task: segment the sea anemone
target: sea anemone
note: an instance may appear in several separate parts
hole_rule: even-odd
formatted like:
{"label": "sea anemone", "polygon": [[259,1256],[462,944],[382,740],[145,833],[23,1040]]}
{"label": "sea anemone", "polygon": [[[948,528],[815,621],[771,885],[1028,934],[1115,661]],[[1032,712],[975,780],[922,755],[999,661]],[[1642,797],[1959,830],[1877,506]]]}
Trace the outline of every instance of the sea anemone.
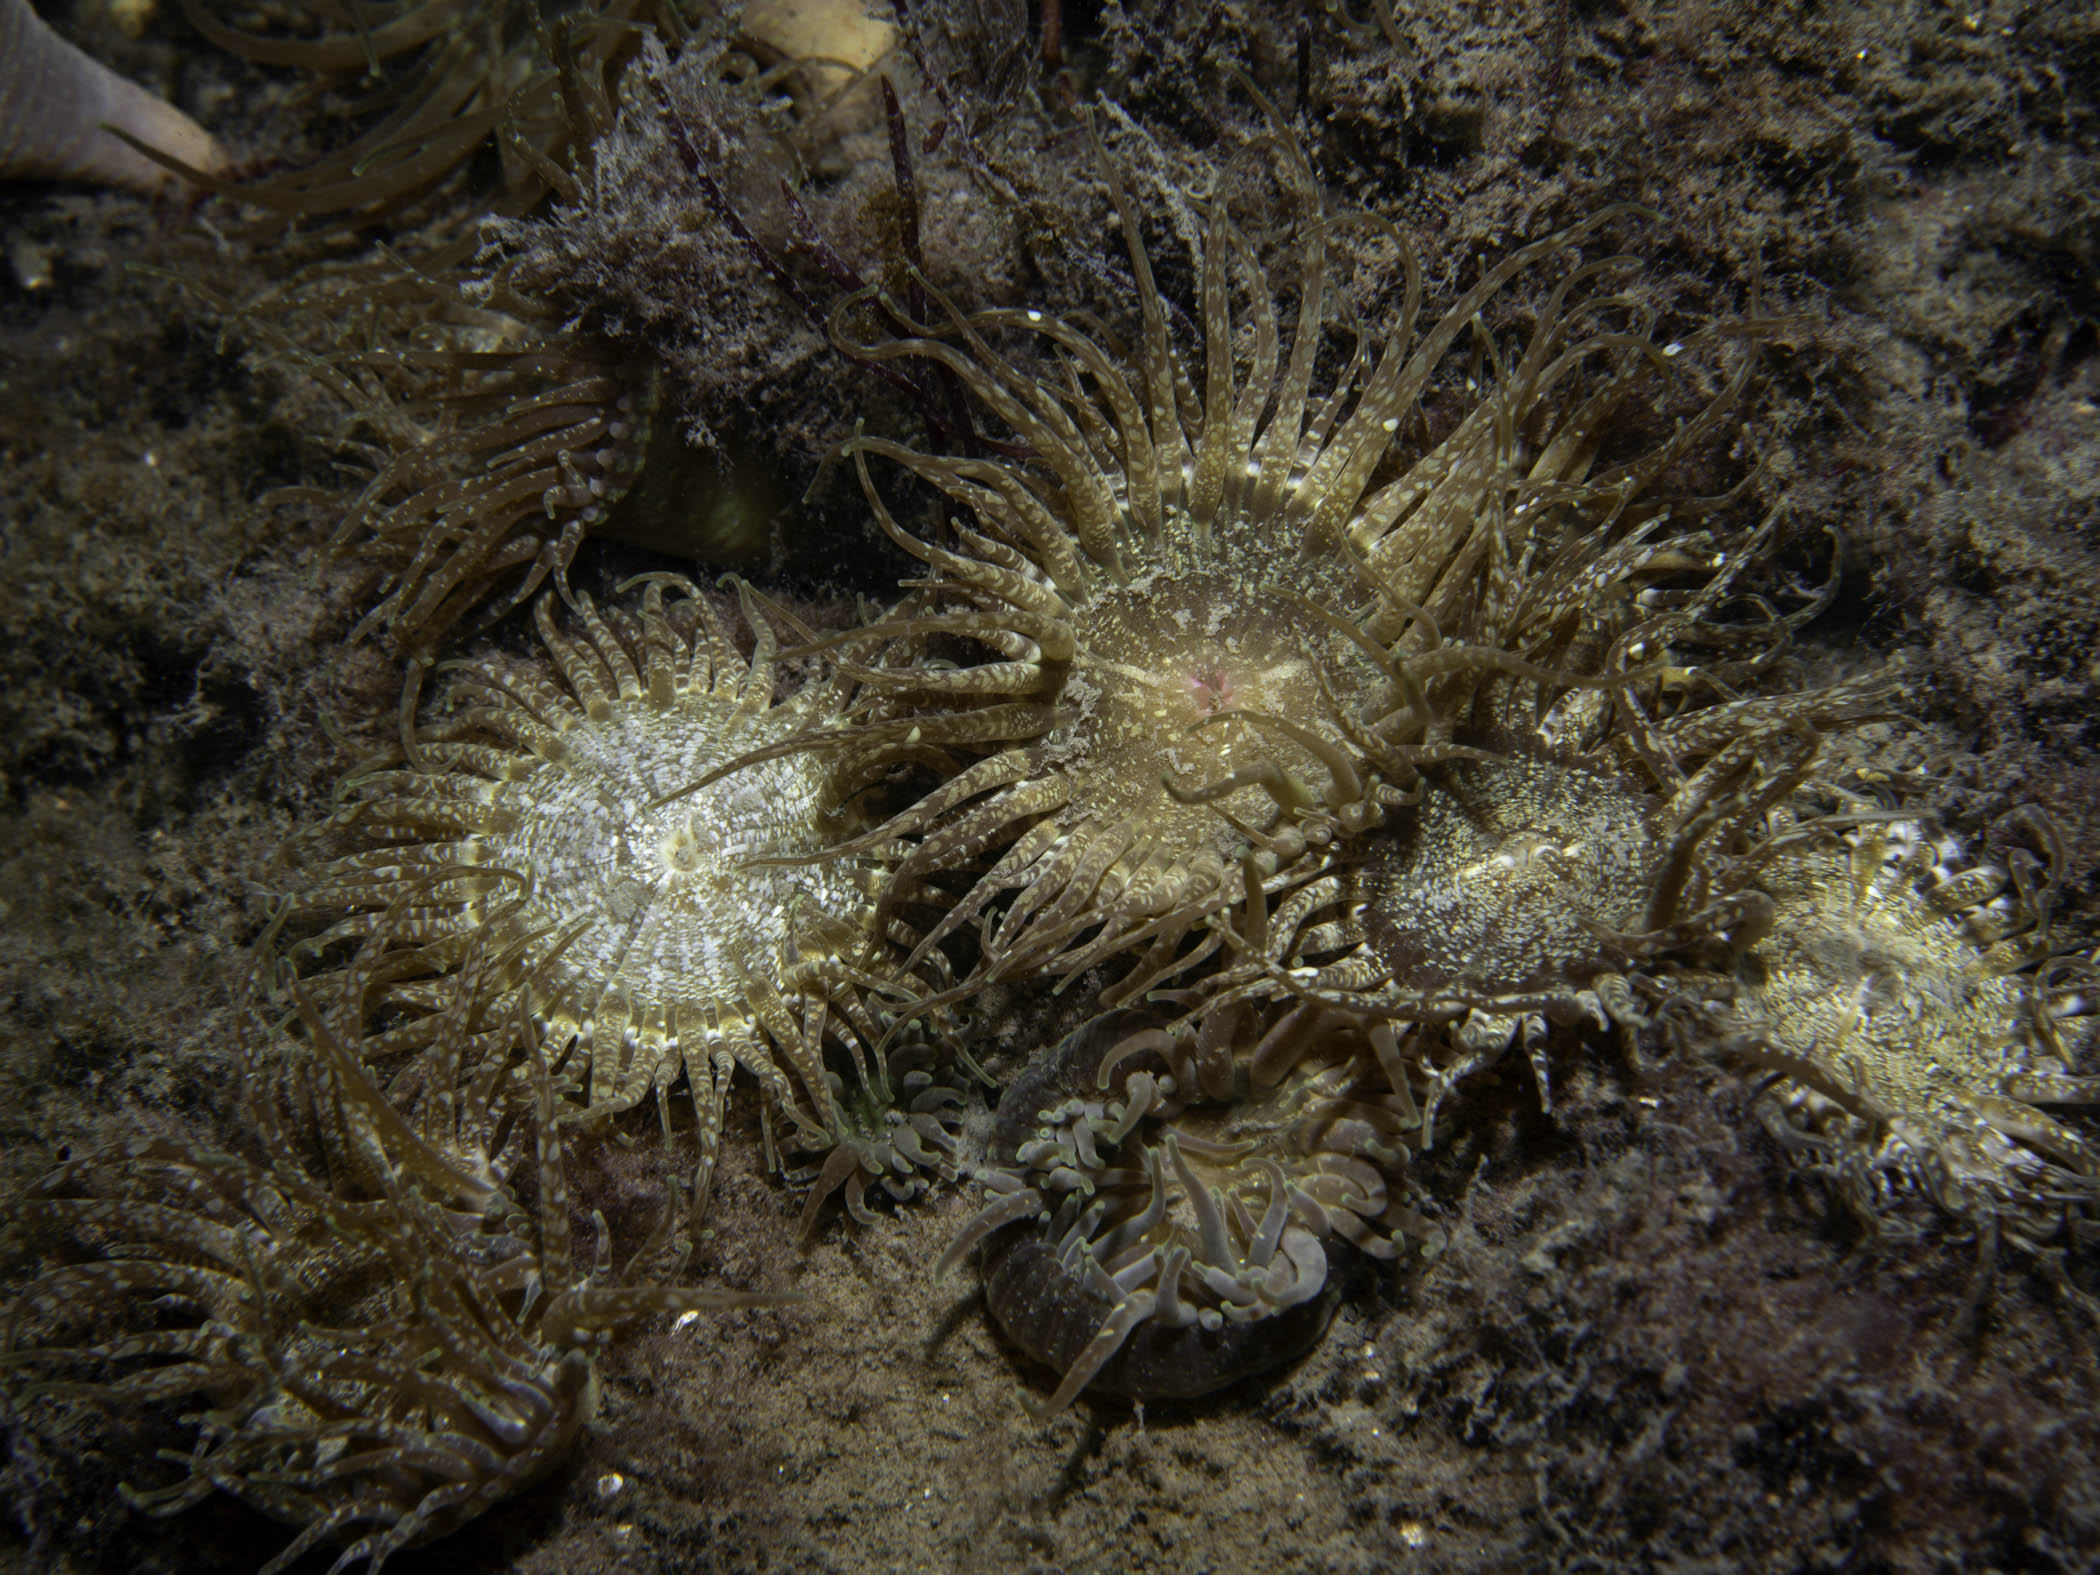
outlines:
{"label": "sea anemone", "polygon": [[[552,17],[516,0],[407,0],[376,7],[349,0],[303,0],[287,14],[273,10],[266,25],[227,20],[210,0],[183,0],[186,18],[208,41],[257,65],[300,70],[369,88],[352,112],[367,123],[348,144],[261,183],[208,182],[209,188],[279,216],[274,230],[296,219],[330,218],[333,231],[404,220],[434,195],[454,260],[473,249],[457,222],[489,208],[512,214],[527,211],[551,190],[573,196],[577,170],[613,119],[618,73],[636,52],[643,24],[683,38],[684,9],[668,0],[593,0]],[[497,155],[494,189],[465,190],[472,161],[491,147]]]}
{"label": "sea anemone", "polygon": [[520,345],[393,354],[403,364],[414,362],[428,390],[415,402],[432,423],[379,462],[375,474],[342,514],[330,545],[335,554],[378,564],[384,575],[376,601],[357,626],[356,636],[382,630],[403,654],[424,661],[470,612],[485,626],[526,602],[550,578],[565,589],[567,570],[586,534],[602,529],[644,465],[656,412],[657,382],[647,368],[579,335],[540,335],[517,323]]}
{"label": "sea anemone", "polygon": [[835,841],[860,787],[850,750],[792,750],[724,772],[710,770],[763,746],[831,727],[851,690],[835,678],[811,683],[776,704],[775,628],[753,592],[738,588],[756,646],[747,660],[706,598],[679,576],[646,576],[637,606],[599,609],[580,593],[570,629],[561,628],[551,596],[536,604],[536,626],[549,666],[489,661],[463,667],[452,684],[453,711],[414,737],[414,758],[360,774],[345,790],[346,804],[308,843],[345,849],[310,868],[289,906],[293,923],[321,925],[308,950],[383,947],[366,963],[373,999],[398,1015],[363,1044],[368,1060],[404,1051],[500,1066],[511,1054],[521,1013],[547,1038],[557,1077],[592,1117],[618,1112],[686,1077],[700,1127],[702,1195],[712,1168],[729,1081],[741,1066],[765,1088],[769,1163],[774,1117],[787,1120],[800,1147],[829,1147],[840,1126],[825,1048],[839,1039],[872,1048],[893,1026],[882,1000],[925,991],[928,981],[888,967],[861,880],[841,861],[775,867],[754,862]]}
{"label": "sea anemone", "polygon": [[2033,1249],[2064,1233],[2067,1221],[2088,1231],[2100,1192],[2100,1159],[2089,1141],[2041,1107],[2100,1103],[2100,997],[2093,961],[2049,957],[2047,913],[2062,863],[2019,848],[2010,868],[1971,858],[1955,839],[1916,818],[1881,818],[1864,825],[1781,816],[1772,831],[1790,850],[1769,863],[1761,880],[1774,902],[1770,933],[1741,963],[1730,1000],[1710,1006],[1701,1035],[1734,1059],[1770,1072],[1761,1107],[1769,1131],[1863,1221],[1884,1226],[1905,1196],[1921,1196],[1974,1229],[1985,1252],[2001,1236]]}
{"label": "sea anemone", "polygon": [[380,636],[411,661],[401,720],[406,733],[429,661],[451,640],[501,620],[548,583],[561,588],[582,540],[607,528],[648,460],[657,430],[658,380],[651,362],[589,333],[558,327],[544,304],[510,293],[499,276],[472,284],[458,272],[417,266],[383,254],[355,264],[320,264],[239,306],[225,305],[230,331],[254,343],[256,364],[287,371],[340,407],[345,419],[332,445],[338,459],[367,474],[347,503],[336,491],[280,490],[271,500],[334,515],[330,553],[372,568],[376,584],[352,637]]}
{"label": "sea anemone", "polygon": [[513,1190],[500,1155],[468,1135],[488,1117],[463,1086],[425,1103],[456,1114],[449,1141],[430,1142],[381,1096],[358,1057],[362,1009],[354,996],[328,997],[292,981],[293,1031],[275,1032],[266,995],[252,1003],[242,1083],[259,1159],[149,1137],[68,1163],[38,1183],[18,1207],[55,1259],[9,1306],[1,1349],[9,1370],[37,1375],[15,1392],[32,1415],[69,1400],[128,1414],[179,1406],[190,1448],[161,1455],[182,1469],[171,1483],[125,1490],[128,1501],[156,1516],[176,1513],[222,1491],[299,1532],[264,1568],[275,1575],[320,1545],[345,1542],[333,1568],[380,1567],[391,1554],[450,1533],[559,1467],[600,1404],[592,1347],[610,1331],[651,1314],[776,1304],[782,1297],[679,1287],[656,1278],[678,1236],[676,1203],[625,1271],[577,1272],[553,1089],[537,1036],[527,1046],[532,1101],[525,1191]]}
{"label": "sea anemone", "polygon": [[1386,1087],[1369,1042],[1337,1014],[1296,1007],[1177,1033],[1145,1026],[1141,1013],[1108,1013],[1034,1061],[1001,1098],[988,1164],[975,1172],[994,1195],[947,1249],[943,1271],[980,1245],[988,1306],[1014,1343],[1062,1376],[1040,1414],[1059,1411],[1087,1387],[1138,1398],[1193,1398],[1296,1357],[1321,1337],[1346,1281],[1330,1254],[1358,1251],[1391,1260],[1410,1236],[1434,1252],[1443,1235],[1407,1202],[1405,1131],[1421,1117]]}
{"label": "sea anemone", "polygon": [[846,1214],[859,1225],[873,1223],[865,1201],[871,1184],[896,1204],[922,1198],[933,1179],[953,1181],[959,1173],[963,1151],[962,1126],[969,1094],[956,1060],[938,1045],[916,1037],[880,1055],[857,1043],[852,1049],[856,1064],[847,1072],[827,1069],[834,1125],[820,1166],[804,1177],[811,1186],[798,1231],[805,1246],[815,1239],[829,1199],[841,1196]]}

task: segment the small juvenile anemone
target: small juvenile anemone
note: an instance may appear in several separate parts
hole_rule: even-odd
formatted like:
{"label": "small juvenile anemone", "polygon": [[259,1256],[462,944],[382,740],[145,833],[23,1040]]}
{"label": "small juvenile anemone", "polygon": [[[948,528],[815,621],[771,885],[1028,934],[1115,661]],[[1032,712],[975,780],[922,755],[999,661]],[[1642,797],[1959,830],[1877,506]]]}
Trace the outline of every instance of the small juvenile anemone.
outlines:
{"label": "small juvenile anemone", "polygon": [[829,1151],[814,1174],[798,1232],[805,1247],[814,1240],[830,1198],[841,1196],[846,1214],[863,1226],[874,1223],[865,1203],[869,1186],[877,1184],[892,1202],[903,1203],[923,1196],[932,1177],[951,1182],[960,1173],[961,1127],[967,1095],[949,1061],[935,1045],[914,1040],[879,1056],[858,1045],[851,1048],[859,1060],[848,1075],[827,1069],[835,1127],[828,1139]]}
{"label": "small juvenile anemone", "polygon": [[1740,963],[1732,1003],[1712,1006],[1709,1028],[1726,1054],[1773,1073],[1761,1106],[1767,1127],[1794,1157],[1828,1181],[1859,1219],[1880,1224],[1906,1195],[1920,1195],[1976,1230],[1983,1248],[2004,1235],[2032,1249],[2063,1233],[2067,1222],[2089,1232],[2100,1195],[2100,1152],[2041,1106],[2100,1104],[2100,997],[2092,964],[2046,957],[2050,869],[2027,854],[2008,869],[1970,859],[1955,840],[1917,819],[1891,819],[1842,831],[1780,819],[1774,831],[1791,845],[1760,876],[1774,906],[1769,934]]}
{"label": "small juvenile anemone", "polygon": [[823,1056],[833,1038],[876,1046],[892,1026],[877,998],[923,990],[926,981],[885,968],[856,875],[840,862],[770,867],[753,861],[834,841],[853,791],[851,752],[790,750],[722,774],[712,767],[832,723],[849,692],[836,679],[812,683],[776,705],[776,634],[752,592],[738,587],[756,648],[747,661],[697,588],[677,576],[645,576],[638,606],[600,610],[580,594],[570,630],[558,626],[551,596],[536,605],[537,632],[552,669],[493,662],[464,666],[453,681],[454,712],[415,737],[413,760],[366,772],[345,789],[349,801],[315,837],[351,849],[311,869],[290,904],[290,918],[325,923],[309,949],[358,948],[359,987],[394,1018],[364,1044],[368,1060],[402,1051],[499,1067],[511,1054],[520,1010],[548,1037],[559,1076],[594,1115],[620,1111],[655,1093],[668,1121],[667,1089],[684,1073],[701,1129],[701,1193],[711,1172],[729,1080],[740,1065],[765,1087],[769,1160],[772,1117],[786,1118],[802,1146],[828,1147],[841,1124]]}
{"label": "small juvenile anemone", "polygon": [[[1118,354],[1105,336],[1040,311],[946,312],[945,326],[917,324],[884,297],[903,338],[848,340],[844,308],[833,331],[854,356],[934,362],[1007,426],[1028,459],[933,456],[865,436],[849,452],[889,457],[969,510],[952,549],[908,536],[869,487],[882,527],[931,568],[920,601],[855,639],[895,641],[855,676],[915,712],[921,746],[995,747],[859,845],[898,848],[893,902],[942,901],[940,878],[998,856],[925,932],[920,952],[982,920],[981,977],[1078,970],[1143,947],[1110,1005],[1191,968],[1208,948],[1202,921],[1236,901],[1240,849],[1252,845],[1271,872],[1378,824],[1420,791],[1423,767],[1469,749],[1451,737],[1491,675],[1626,689],[1649,674],[1637,661],[1561,675],[1555,664],[1592,651],[1594,615],[1669,576],[1727,577],[1704,537],[1665,539],[1631,501],[1713,424],[1739,377],[1654,451],[1615,467],[1598,464],[1611,417],[1677,359],[1651,343],[1642,308],[1589,290],[1612,263],[1571,264],[1515,347],[1494,343],[1479,316],[1518,276],[1565,256],[1614,215],[1608,213],[1500,259],[1443,317],[1423,326],[1421,277],[1403,236],[1390,237],[1407,275],[1405,301],[1383,343],[1330,315],[1327,218],[1302,151],[1281,131],[1274,138],[1303,239],[1295,281],[1265,278],[1219,187],[1195,258],[1201,349],[1178,348],[1133,205],[1114,163],[1100,156],[1136,279],[1136,342]],[[1478,401],[1441,440],[1416,441],[1449,352],[1469,334],[1484,371]],[[923,659],[926,639],[959,636],[989,649],[992,659],[961,666]],[[1323,378],[1336,328],[1351,330],[1339,372]],[[1284,348],[1279,301],[1296,293],[1296,324]],[[1000,336],[1041,347],[1035,362],[995,347]]]}
{"label": "small juvenile anemone", "polygon": [[1040,1414],[1057,1412],[1088,1388],[1139,1398],[1193,1398],[1296,1358],[1321,1338],[1345,1283],[1336,1254],[1395,1258],[1409,1236],[1436,1251],[1443,1237],[1405,1201],[1406,1130],[1420,1118],[1381,1085],[1380,1063],[1361,1034],[1324,1009],[1293,1006],[1280,1012],[1219,1014],[1195,1031],[1166,1032],[1125,1011],[1099,1018],[1029,1066],[1001,1098],[988,1166],[975,1172],[994,1194],[943,1255],[943,1272],[982,1243],[987,1302],[1010,1339],[1062,1378]]}
{"label": "small juvenile anemone", "polygon": [[179,1425],[194,1435],[175,1481],[125,1495],[151,1515],[172,1515],[222,1491],[299,1531],[263,1572],[276,1575],[322,1544],[345,1543],[333,1567],[379,1569],[392,1554],[451,1533],[559,1467],[600,1402],[591,1348],[613,1330],[651,1314],[776,1304],[786,1298],[679,1287],[656,1280],[677,1209],[622,1273],[610,1272],[602,1217],[597,1270],[577,1273],[552,1088],[536,1040],[532,1046],[531,1207],[522,1206],[492,1155],[455,1128],[451,1144],[426,1142],[381,1097],[355,1054],[355,1025],[295,985],[301,1032],[271,1056],[248,1057],[245,1101],[263,1151],[259,1160],[148,1138],[62,1166],[32,1189],[20,1210],[56,1258],[8,1309],[0,1351],[9,1370],[38,1374],[16,1391],[30,1415],[63,1401],[129,1414],[180,1407]]}

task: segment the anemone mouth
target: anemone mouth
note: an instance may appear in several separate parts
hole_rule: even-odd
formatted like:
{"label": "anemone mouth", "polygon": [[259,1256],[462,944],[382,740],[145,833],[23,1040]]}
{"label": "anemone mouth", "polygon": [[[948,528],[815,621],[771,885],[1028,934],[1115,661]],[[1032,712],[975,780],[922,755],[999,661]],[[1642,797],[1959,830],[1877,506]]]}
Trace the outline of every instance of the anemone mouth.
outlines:
{"label": "anemone mouth", "polygon": [[1384,676],[1332,630],[1306,630],[1304,617],[1286,597],[1223,567],[1176,575],[1158,570],[1090,599],[1076,617],[1078,651],[1059,697],[1073,721],[1043,742],[1046,764],[1086,775],[1085,804],[1094,819],[1140,816],[1159,841],[1158,862],[1176,863],[1203,849],[1230,859],[1241,840],[1233,821],[1264,832],[1341,794],[1329,764],[1278,724],[1317,717],[1339,705],[1366,706],[1384,690]]}
{"label": "anemone mouth", "polygon": [[1199,1089],[1198,1049],[1188,1037],[1147,1026],[1144,1014],[1117,1012],[1075,1033],[1015,1082],[1001,1101],[987,1184],[994,1196],[951,1245],[944,1265],[983,1243],[986,1290],[993,1313],[1018,1347],[1062,1375],[1046,1409],[1059,1410],[1088,1387],[1130,1396],[1192,1398],[1295,1358],[1319,1338],[1337,1302],[1349,1256],[1396,1257],[1409,1236],[1428,1243],[1439,1235],[1403,1199],[1409,1118],[1401,1100],[1377,1089],[1378,1064],[1365,1046],[1316,1013],[1272,1013],[1267,1033],[1235,1046],[1230,1090]]}

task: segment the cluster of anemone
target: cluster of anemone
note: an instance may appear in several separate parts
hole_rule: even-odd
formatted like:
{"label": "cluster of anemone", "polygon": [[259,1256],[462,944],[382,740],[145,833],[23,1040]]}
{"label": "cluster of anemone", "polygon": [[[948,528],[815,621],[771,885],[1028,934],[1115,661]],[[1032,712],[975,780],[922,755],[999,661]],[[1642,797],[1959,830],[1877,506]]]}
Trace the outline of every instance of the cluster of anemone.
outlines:
{"label": "cluster of anemone", "polygon": [[[2091,969],[2049,960],[2041,865],[1970,866],[1922,824],[1852,803],[1819,815],[1827,737],[1891,712],[1899,675],[1788,690],[1784,655],[1825,594],[1778,603],[1750,587],[1777,525],[1729,528],[1729,502],[1662,498],[1670,473],[1722,429],[1750,377],[1751,349],[1716,331],[1666,343],[1618,257],[1592,255],[1626,210],[1604,213],[1500,258],[1439,315],[1404,235],[1325,208],[1304,152],[1279,124],[1225,166],[1203,210],[1176,214],[1194,300],[1171,301],[1117,157],[1094,144],[1133,280],[1124,322],[963,306],[911,266],[903,293],[852,292],[831,316],[844,355],[968,397],[991,432],[959,455],[863,433],[846,445],[877,525],[924,569],[900,604],[858,627],[819,634],[740,583],[720,597],[674,575],[644,575],[599,604],[568,573],[646,466],[661,389],[597,343],[458,288],[457,257],[348,284],[376,347],[297,352],[368,424],[371,478],[343,513],[335,543],[381,571],[363,622],[412,660],[399,748],[347,781],[336,814],[297,843],[285,915],[290,1016],[258,1078],[263,1161],[151,1147],[58,1172],[35,1200],[64,1256],[25,1296],[8,1341],[50,1395],[208,1403],[189,1474],[148,1501],[174,1509],[220,1486],[305,1529],[284,1559],[367,1528],[344,1557],[379,1558],[450,1529],[551,1466],[589,1413],[594,1334],[644,1312],[733,1301],[670,1284],[675,1216],[624,1276],[574,1273],[561,1147],[648,1102],[696,1160],[681,1219],[705,1207],[738,1075],[756,1083],[766,1166],[806,1185],[801,1235],[967,1174],[987,1193],[942,1262],[979,1261],[991,1312],[1021,1351],[1058,1373],[1046,1413],[1090,1391],[1193,1398],[1291,1359],[1317,1343],[1357,1261],[1434,1256],[1444,1237],[1416,1161],[1464,1111],[1466,1087],[1520,1045],[1550,1111],[1550,1049],[1577,1027],[1655,1035],[1765,1071],[1770,1127],[1866,1212],[1918,1191],[1979,1230],[2039,1244],[2100,1190],[2087,1141],[2040,1107],[2095,1099]],[[982,1155],[965,1140],[973,1063],[950,1010],[995,985],[1081,992],[1098,1011],[1008,1079]],[[1336,238],[1368,228],[1397,261],[1400,301],[1382,332],[1353,315]],[[462,663],[426,698],[422,674],[464,630],[531,605],[537,649]],[[1290,212],[1281,264],[1234,214],[1252,188]],[[891,506],[898,476],[955,508],[946,529],[908,530]],[[386,21],[371,38],[430,50],[433,82],[464,84],[454,48]]]}
{"label": "cluster of anemone", "polygon": [[[1716,421],[1740,387],[1738,371],[1652,450],[1615,464],[1601,457],[1615,416],[1673,379],[1683,347],[1654,344],[1633,302],[1598,290],[1616,266],[1577,253],[1610,215],[1511,254],[1433,322],[1404,244],[1405,297],[1390,333],[1333,353],[1324,218],[1301,155],[1278,139],[1285,186],[1298,202],[1299,268],[1287,287],[1269,281],[1218,197],[1194,259],[1200,346],[1178,344],[1132,202],[1103,156],[1137,288],[1129,350],[1040,312],[962,313],[851,345],[862,358],[915,357],[943,366],[1005,426],[1029,462],[930,455],[862,436],[852,452],[892,459],[969,511],[945,546],[906,534],[871,484],[877,519],[931,570],[908,609],[836,642],[875,648],[848,671],[912,718],[914,741],[978,755],[920,801],[836,852],[890,860],[884,908],[924,911],[915,965],[952,935],[975,941],[958,995],[1005,977],[1071,978],[1136,954],[1101,1003],[1181,1002],[1185,1011],[1154,1052],[1183,1051],[1143,1098],[1080,1066],[1054,1101],[1024,1077],[986,1179],[998,1194],[962,1239],[987,1243],[990,1300],[1016,1342],[1063,1370],[1059,1404],[1093,1380],[1145,1393],[1143,1373],[1171,1367],[1170,1394],[1291,1354],[1325,1293],[1324,1241],[1398,1251],[1387,1214],[1447,1092],[1522,1036],[1540,1069],[1551,1022],[1643,1022],[1629,969],[1753,941],[1770,903],[1752,890],[1761,819],[1813,774],[1820,730],[1875,714],[1887,686],[1874,678],[1783,700],[1745,695],[1817,602],[1784,613],[1734,586],[1758,540],[1679,530],[1643,494]],[[1446,436],[1428,439],[1424,402],[1461,343],[1473,352],[1476,398]],[[1192,1112],[1230,1122],[1271,1108],[1324,1193],[1257,1141],[1190,1133]],[[1503,345],[1481,317],[1513,279],[1559,267],[1528,332]],[[960,637],[985,652],[976,663],[929,660]],[[1331,1066],[1311,1041],[1348,1046]]]}

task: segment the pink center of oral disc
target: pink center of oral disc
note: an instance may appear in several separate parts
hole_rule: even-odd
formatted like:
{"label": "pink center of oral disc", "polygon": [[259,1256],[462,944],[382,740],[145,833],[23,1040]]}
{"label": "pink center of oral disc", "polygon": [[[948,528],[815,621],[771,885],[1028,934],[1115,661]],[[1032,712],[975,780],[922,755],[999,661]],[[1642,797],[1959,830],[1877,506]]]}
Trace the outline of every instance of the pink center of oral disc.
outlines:
{"label": "pink center of oral disc", "polygon": [[1191,673],[1188,680],[1190,697],[1202,715],[1214,715],[1232,706],[1235,701],[1234,686],[1231,675],[1222,668],[1203,668]]}

